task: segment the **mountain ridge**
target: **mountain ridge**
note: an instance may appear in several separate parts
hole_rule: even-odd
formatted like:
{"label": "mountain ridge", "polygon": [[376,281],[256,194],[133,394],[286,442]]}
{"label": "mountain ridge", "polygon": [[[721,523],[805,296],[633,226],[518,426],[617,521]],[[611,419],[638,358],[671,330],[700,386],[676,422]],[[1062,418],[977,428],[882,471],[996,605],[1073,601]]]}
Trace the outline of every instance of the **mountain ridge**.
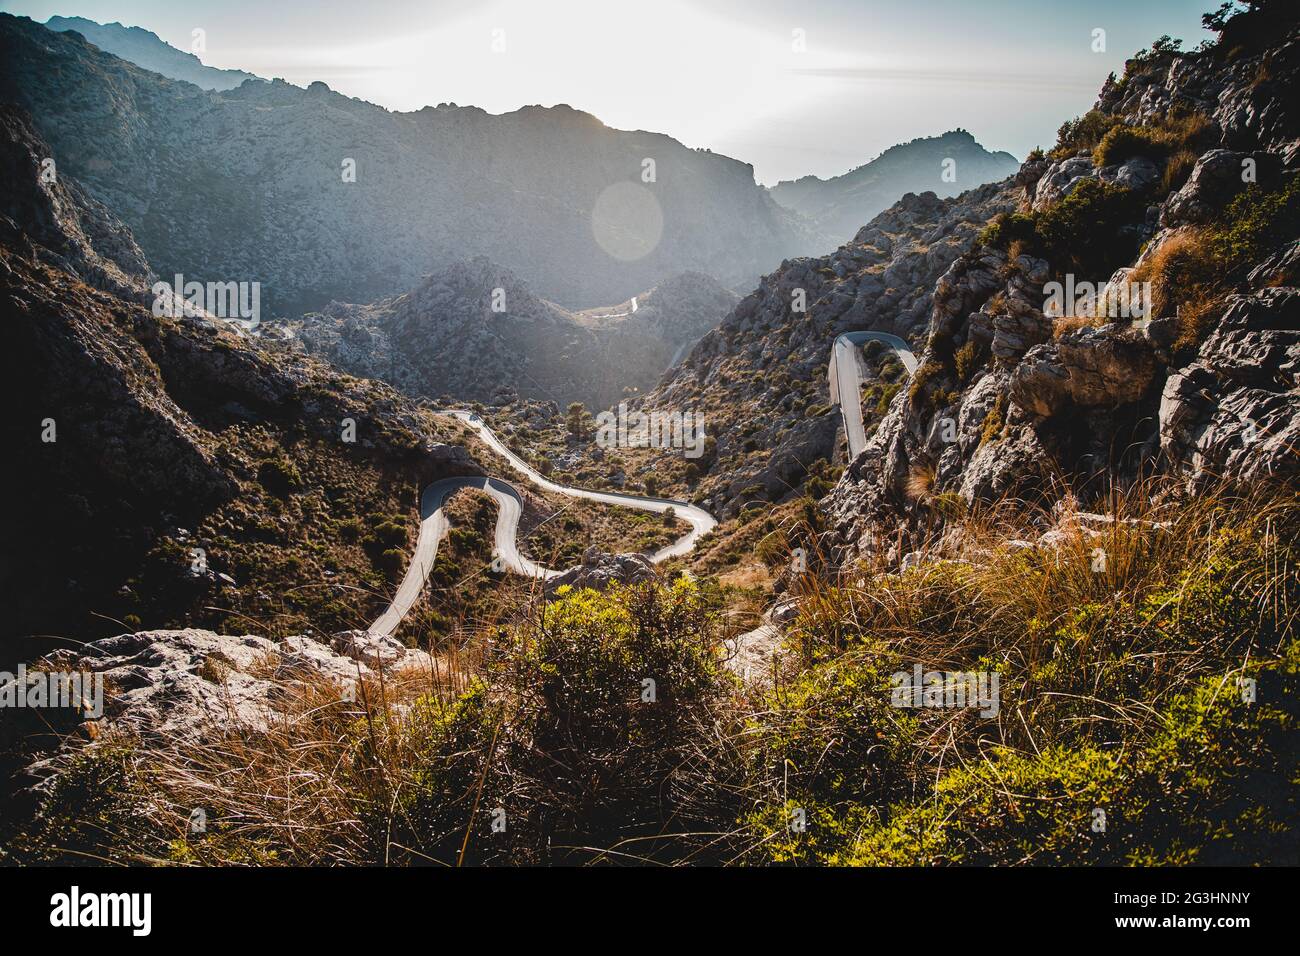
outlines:
{"label": "mountain ridge", "polygon": [[[662,134],[617,131],[572,108],[526,108],[498,117],[474,108],[444,106],[399,114],[337,94],[320,82],[304,90],[279,80],[211,92],[155,75],[69,34],[0,14],[0,94],[31,114],[61,165],[126,222],[158,272],[262,282],[264,304],[275,315],[296,315],[336,300],[367,301],[406,290],[440,263],[480,255],[509,264],[538,294],[573,309],[624,300],[668,276],[691,270],[707,272],[725,285],[746,285],[786,254],[814,249],[817,240],[805,222],[775,203],[753,179],[752,166],[719,154],[691,149]],[[645,159],[656,161],[654,182],[642,182]],[[355,181],[348,180],[345,161],[354,160]]]}
{"label": "mountain ridge", "polygon": [[154,33],[140,26],[127,27],[119,22],[103,24],[78,16],[68,17],[52,16],[43,25],[48,29],[58,32],[76,32],[104,51],[130,61],[142,67],[172,79],[192,83],[204,89],[223,90],[237,87],[247,80],[261,80],[253,74],[238,69],[223,69],[205,65],[195,54],[183,51],[167,43]]}
{"label": "mountain ridge", "polygon": [[968,131],[960,128],[932,137],[921,137],[890,147],[873,159],[840,175],[824,179],[812,175],[779,182],[768,191],[777,202],[808,217],[837,245],[852,239],[858,229],[905,194],[931,191],[940,196],[952,196],[985,183],[1000,180],[1015,172],[1020,163],[1009,152],[985,150]]}
{"label": "mountain ridge", "polygon": [[384,380],[414,397],[486,402],[512,395],[554,403],[559,410],[578,400],[590,409],[611,406],[622,397],[649,389],[676,356],[716,325],[739,297],[703,273],[684,273],[657,284],[621,306],[574,312],[534,295],[512,271],[481,257],[450,263],[400,295],[364,305],[336,302],[283,326],[290,342],[354,374]]}

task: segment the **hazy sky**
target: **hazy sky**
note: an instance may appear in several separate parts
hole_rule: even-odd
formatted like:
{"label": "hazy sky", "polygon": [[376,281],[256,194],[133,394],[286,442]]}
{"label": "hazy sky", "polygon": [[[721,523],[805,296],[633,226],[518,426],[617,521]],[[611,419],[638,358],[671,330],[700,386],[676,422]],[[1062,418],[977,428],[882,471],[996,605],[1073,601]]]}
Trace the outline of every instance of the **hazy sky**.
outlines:
{"label": "hazy sky", "polygon": [[[0,8],[42,21],[55,14],[142,26],[187,51],[196,26],[207,31],[203,62],[303,84],[322,79],[333,89],[400,111],[448,101],[503,113],[524,105],[568,103],[617,128],[654,130],[750,162],[761,183],[810,174],[832,176],[864,163],[895,143],[964,126],[987,148],[1008,150],[1020,158],[1035,145],[1051,145],[1060,122],[1089,108],[1108,71],[1120,72],[1125,58],[1166,32],[1193,46],[1204,37],[1198,18],[1219,0],[576,0],[220,0],[77,0],[30,2],[0,2]],[[1093,30],[1105,30],[1105,52],[1093,52]],[[804,50],[797,52],[795,31],[802,31]]]}

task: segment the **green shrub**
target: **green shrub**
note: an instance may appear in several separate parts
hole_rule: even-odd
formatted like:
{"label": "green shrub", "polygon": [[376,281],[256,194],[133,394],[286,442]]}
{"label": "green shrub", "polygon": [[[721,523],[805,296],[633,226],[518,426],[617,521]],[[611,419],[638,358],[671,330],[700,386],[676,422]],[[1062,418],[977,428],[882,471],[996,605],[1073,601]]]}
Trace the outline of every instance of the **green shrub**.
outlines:
{"label": "green shrub", "polygon": [[997,216],[982,230],[977,239],[979,244],[1007,251],[1013,242],[1019,241],[1031,248],[1036,247],[1038,238],[1035,219],[1032,215],[1021,213],[1002,213]]}
{"label": "green shrub", "polygon": [[1059,127],[1057,145],[1049,154],[1050,158],[1058,161],[1085,150],[1091,151],[1098,145],[1110,129],[1122,121],[1119,117],[1112,116],[1094,109],[1079,117],[1067,121]]}
{"label": "green shrub", "polygon": [[407,528],[400,522],[390,517],[386,517],[374,527],[372,535],[375,540],[387,547],[397,547],[405,545],[407,538]]}
{"label": "green shrub", "polygon": [[[713,799],[692,791],[691,777],[709,746],[710,708],[726,683],[716,653],[720,608],[715,594],[682,577],[670,585],[614,586],[604,593],[588,590],[559,592],[559,599],[547,604],[536,626],[525,627],[499,673],[514,702],[509,718],[511,734],[500,754],[511,778],[511,792],[500,797],[516,815],[517,838],[539,856],[586,859],[582,847],[617,847],[622,840],[689,828],[696,798]],[[639,857],[650,858],[657,852],[653,839],[627,847]]]}
{"label": "green shrub", "polygon": [[1120,266],[1132,260],[1137,250],[1137,237],[1133,227],[1144,219],[1145,201],[1133,192],[1095,178],[1087,178],[1078,182],[1067,196],[1039,215],[1037,219],[1037,232],[1047,257],[1059,272],[1071,271],[1081,276],[1094,276],[1101,280],[1107,279]]}
{"label": "green shrub", "polygon": [[259,463],[257,472],[259,483],[269,492],[280,497],[285,497],[302,487],[302,478],[296,466],[288,458],[265,458]]}
{"label": "green shrub", "polygon": [[137,755],[129,746],[116,744],[78,752],[61,767],[50,788],[41,798],[37,814],[9,841],[0,840],[0,861],[44,865],[85,865],[118,853],[148,849],[159,853],[163,842],[144,822],[140,811],[147,800],[132,769]]}
{"label": "green shrub", "polygon": [[1268,190],[1257,184],[1250,184],[1230,202],[1219,217],[1211,242],[1211,250],[1226,272],[1256,264],[1300,235],[1300,177],[1292,176],[1280,189]]}
{"label": "green shrub", "polygon": [[[783,802],[764,805],[747,816],[743,823],[763,839],[765,858],[778,864],[812,859],[835,864],[842,845],[852,845],[852,830],[872,815],[871,806],[886,802],[906,781],[903,772],[917,724],[908,711],[890,706],[888,672],[878,661],[840,659],[804,672],[794,683],[783,686],[764,702],[762,720],[752,720],[745,733],[753,739],[752,778],[782,781]],[[807,830],[802,833],[791,826],[797,810],[806,816]]]}
{"label": "green shrub", "polygon": [[406,567],[406,556],[401,550],[394,548],[383,550],[375,562],[375,566],[389,576],[394,577]]}
{"label": "green shrub", "polygon": [[[1119,164],[1135,156],[1144,156],[1159,164],[1176,154],[1189,153],[1194,157],[1214,142],[1214,129],[1212,120],[1203,113],[1183,111],[1161,118],[1148,125],[1140,126],[1121,123],[1108,130],[1093,151],[1093,163],[1099,167]],[[1179,163],[1187,164],[1184,157]]]}
{"label": "green shrub", "polygon": [[895,381],[879,386],[878,392],[874,408],[875,413],[882,416],[886,413],[895,395],[902,390],[903,381]]}
{"label": "green shrub", "polygon": [[[710,746],[711,708],[727,685],[716,654],[719,606],[716,595],[681,577],[671,585],[612,586],[607,592],[562,588],[537,618],[512,634],[500,631],[501,653],[491,658],[485,680],[451,705],[428,699],[402,730],[418,755],[404,767],[395,808],[372,804],[366,811],[376,848],[396,845],[401,858],[455,863],[464,844],[466,862],[545,863],[599,861],[603,856],[591,848],[611,848],[615,859],[647,859],[682,850],[685,842],[666,835],[691,828],[698,801],[715,797],[697,792],[693,778]],[[491,830],[492,813],[498,806],[505,815],[505,833]]]}
{"label": "green shrub", "polygon": [[[481,802],[485,787],[492,796],[504,786],[493,774],[489,763],[504,715],[502,701],[493,699],[484,683],[478,682],[451,703],[429,695],[419,700],[401,726],[399,748],[408,753],[390,799],[382,790],[382,799],[366,800],[357,804],[357,813],[368,835],[363,845],[373,848],[372,864],[439,862],[450,865],[458,861],[462,846],[469,844],[470,860],[482,860],[491,837],[490,815],[482,809],[497,804]],[[353,746],[364,746],[359,735]],[[359,788],[359,796],[369,792]]]}
{"label": "green shrub", "polygon": [[[1280,693],[1270,703],[1250,705],[1221,677],[1211,677],[1172,700],[1163,712],[1161,729],[1138,750],[1105,750],[1092,745],[1047,748],[1040,753],[996,749],[987,762],[958,769],[942,777],[932,801],[895,805],[866,820],[848,848],[840,838],[826,861],[870,865],[1006,865],[1025,864],[1154,865],[1295,863],[1296,845],[1277,837],[1289,831],[1300,804],[1289,783],[1299,768],[1292,742],[1297,731],[1296,680],[1275,670],[1257,672],[1257,678]],[[803,852],[816,851],[818,845],[809,839]],[[1241,755],[1252,752],[1248,766]]]}
{"label": "green shrub", "polygon": [[1181,50],[1182,40],[1163,35],[1154,41],[1150,49],[1143,49],[1127,60],[1121,83],[1126,84],[1134,78],[1147,73],[1162,63],[1167,64],[1171,56],[1177,54]]}
{"label": "green shrub", "polygon": [[[1294,745],[1300,712],[1300,642],[1296,640],[1295,499],[1212,498],[1175,510],[1163,528],[1116,525],[1103,539],[1108,565],[1089,568],[1093,538],[1053,554],[1006,550],[986,565],[933,565],[852,587],[823,590],[800,613],[794,637],[812,648],[807,669],[783,688],[762,722],[772,730],[750,731],[761,755],[753,776],[767,780],[766,798],[743,817],[751,861],[889,865],[1280,863],[1298,860],[1296,833],[1300,755]],[[971,712],[890,710],[885,676],[900,656],[954,669],[997,670],[1001,677],[999,722],[976,720]],[[1255,701],[1246,700],[1237,679],[1256,679]],[[789,827],[795,808],[807,815],[806,833]],[[1105,832],[1095,829],[1098,809],[1106,814]]]}
{"label": "green shrub", "polygon": [[1113,127],[1105,134],[1093,151],[1093,163],[1099,167],[1116,165],[1134,157],[1143,156],[1158,163],[1164,160],[1168,151],[1168,146],[1153,130],[1137,126],[1122,124]]}

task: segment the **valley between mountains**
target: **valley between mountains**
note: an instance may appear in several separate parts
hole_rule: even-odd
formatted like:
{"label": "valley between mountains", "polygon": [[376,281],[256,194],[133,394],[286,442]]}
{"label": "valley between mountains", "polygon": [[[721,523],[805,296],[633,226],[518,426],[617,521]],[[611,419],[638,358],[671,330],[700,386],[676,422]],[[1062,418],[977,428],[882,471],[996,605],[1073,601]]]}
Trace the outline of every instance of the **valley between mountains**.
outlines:
{"label": "valley between mountains", "polygon": [[[213,67],[138,27],[0,15],[0,363],[13,507],[0,555],[6,598],[0,704],[36,674],[96,677],[104,705],[0,706],[0,860],[7,864],[256,865],[1081,865],[1293,864],[1300,859],[1296,809],[1300,599],[1300,17],[1281,3],[1230,3],[1204,17],[1209,40],[1195,50],[1162,36],[1103,82],[1093,103],[1020,160],[958,129],[905,142],[843,174],[760,185],[750,164],[561,105],[498,114],[449,103],[396,112],[329,89]],[[258,315],[158,308],[175,278],[258,289]],[[956,699],[968,676],[996,699]]]}
{"label": "valley between mountains", "polygon": [[[470,487],[482,489],[496,502],[498,509],[493,560],[518,574],[543,579],[562,577],[562,572],[544,568],[520,556],[516,542],[521,496],[510,484],[491,478],[449,478],[430,485],[421,494],[421,528],[413,556],[391,604],[368,630],[370,636],[388,637],[415,602],[436,561],[438,542],[449,530],[442,506],[445,499],[461,488]],[[717,521],[705,511],[683,501],[570,489],[547,480],[506,448],[474,413],[451,413],[476,426],[480,437],[522,475],[546,490],[574,497],[685,518],[691,530],[679,539],[647,556],[646,565],[689,554],[700,536],[713,530]],[[842,335],[836,341],[828,376],[828,388],[843,415],[850,456],[855,457],[865,447],[860,392],[861,382],[857,346],[866,341],[884,341],[897,355],[909,373],[916,371],[916,359],[902,340],[884,333],[861,332]]]}

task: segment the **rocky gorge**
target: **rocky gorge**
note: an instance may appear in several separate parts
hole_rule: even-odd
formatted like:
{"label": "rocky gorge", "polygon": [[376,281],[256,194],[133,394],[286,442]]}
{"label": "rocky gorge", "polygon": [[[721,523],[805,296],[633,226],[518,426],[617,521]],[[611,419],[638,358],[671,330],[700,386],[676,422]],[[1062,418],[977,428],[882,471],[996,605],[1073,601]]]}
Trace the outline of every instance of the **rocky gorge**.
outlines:
{"label": "rocky gorge", "polygon": [[[872,328],[911,340],[921,364],[908,386],[894,395],[864,450],[820,503],[852,552],[871,550],[872,542],[892,541],[897,562],[899,534],[927,525],[935,503],[953,494],[966,503],[1103,488],[1111,481],[1169,469],[1193,486],[1263,477],[1285,482],[1295,475],[1297,403],[1296,160],[1300,121],[1280,93],[1294,83],[1300,52],[1294,33],[1226,62],[1222,52],[1152,54],[1131,60],[1125,77],[1109,81],[1089,115],[1065,125],[1051,154],[1034,154],[1008,179],[943,200],[932,193],[907,195],[829,257],[788,260],[735,308],[645,400],[646,407],[684,405],[706,409],[724,426],[716,429],[717,455],[693,491],[721,514],[735,514],[746,500],[790,498],[818,460],[833,459],[838,416],[828,408],[824,372],[835,336],[845,331]],[[1050,283],[1095,282],[1097,304],[1086,314],[1052,315]],[[1154,289],[1152,314],[1140,320],[1112,307],[1135,280]]]}
{"label": "rocky gorge", "polygon": [[[943,865],[1269,863],[1295,861],[1297,441],[1300,437],[1300,117],[1292,94],[1300,67],[1300,22],[1277,5],[1206,17],[1220,39],[1186,53],[1164,37],[1105,83],[1094,106],[1002,179],[949,196],[921,188],[886,206],[831,254],[805,256],[808,225],[755,185],[747,166],[651,134],[614,131],[576,109],[530,107],[500,118],[452,105],[395,115],[328,90],[253,79],[212,91],[145,72],[68,34],[0,16],[0,291],[10,337],[0,362],[9,414],[0,429],[22,458],[0,576],[12,597],[3,653],[41,673],[84,672],[101,678],[107,705],[0,713],[0,862],[206,865],[664,863]],[[664,203],[664,239],[640,266],[614,271],[557,268],[588,257],[595,183],[620,182],[650,144],[692,185]],[[250,270],[256,262],[283,298],[255,334],[206,314],[160,315],[149,306],[155,273]],[[703,417],[708,437],[697,449],[600,447],[586,409],[570,402]],[[897,707],[888,681],[942,664],[945,673],[993,676],[1002,697],[984,710]],[[849,457],[828,375],[837,338],[851,331],[899,337],[857,343],[866,448]],[[868,163],[860,180],[799,181],[818,221],[836,223],[876,197]],[[502,570],[500,524],[513,502],[533,560],[562,553],[573,566],[543,581]],[[610,548],[592,544],[592,510],[565,496],[590,483],[655,505],[638,523],[600,514]],[[336,193],[336,154],[363,143],[382,170],[356,198]],[[690,554],[647,555],[678,534],[679,506],[701,522]],[[395,593],[415,596],[390,634],[366,629]],[[507,461],[532,487],[490,497],[482,477],[507,474]],[[472,494],[425,501],[430,486],[470,476]],[[1110,832],[1091,826],[1099,806],[1112,809]],[[380,218],[382,238],[347,226]]]}

